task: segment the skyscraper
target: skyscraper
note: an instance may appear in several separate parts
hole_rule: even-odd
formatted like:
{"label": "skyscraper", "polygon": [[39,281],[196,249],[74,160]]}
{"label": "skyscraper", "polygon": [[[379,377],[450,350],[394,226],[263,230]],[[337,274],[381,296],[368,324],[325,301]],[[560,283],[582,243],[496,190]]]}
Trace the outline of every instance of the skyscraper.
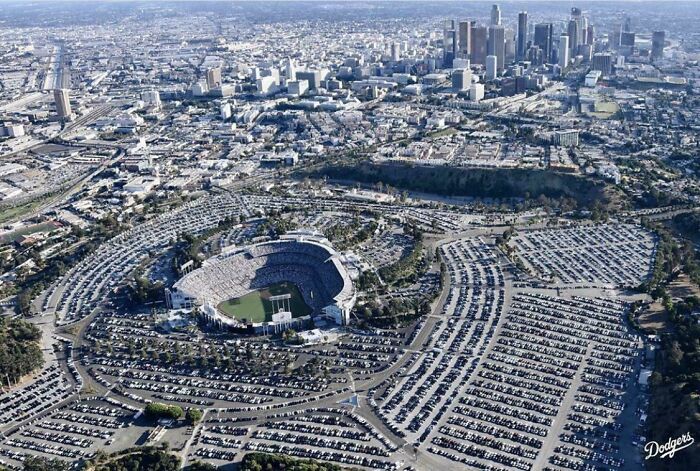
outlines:
{"label": "skyscraper", "polygon": [[208,70],[207,73],[207,85],[210,90],[221,87],[222,81],[222,75],[220,67],[216,67]]}
{"label": "skyscraper", "polygon": [[390,46],[391,60],[394,62],[398,62],[400,59],[400,47],[399,43],[395,42],[392,42]]}
{"label": "skyscraper", "polygon": [[489,26],[488,50],[488,54],[497,57],[497,65],[498,71],[502,71],[504,69],[505,59],[505,30],[503,26],[494,26]]}
{"label": "skyscraper", "polygon": [[504,49],[505,53],[504,58],[505,56],[504,64],[509,64],[515,61],[516,59],[517,40],[516,35],[512,30],[505,30],[505,44]]}
{"label": "skyscraper", "polygon": [[530,61],[534,65],[542,65],[544,61],[542,49],[536,45],[532,45],[528,50],[526,56],[526,60]]}
{"label": "skyscraper", "polygon": [[443,46],[444,50],[443,57],[444,67],[452,67],[452,62],[457,55],[458,47],[458,32],[454,20],[446,20],[443,38]]}
{"label": "skyscraper", "polygon": [[492,6],[491,13],[491,25],[501,25],[501,13],[500,8],[497,4],[493,4]]}
{"label": "skyscraper", "polygon": [[569,61],[569,50],[570,52],[569,42],[570,38],[566,35],[562,34],[560,37],[559,46],[559,65],[563,71],[568,67]]}
{"label": "skyscraper", "polygon": [[459,42],[458,53],[461,58],[469,58],[471,53],[471,29],[472,23],[469,21],[466,20],[459,22]]}
{"label": "skyscraper", "polygon": [[457,69],[452,72],[451,80],[452,82],[452,88],[459,91],[468,90],[471,85],[471,71],[467,69]]}
{"label": "skyscraper", "polygon": [[[577,23],[577,35],[575,39],[577,49],[579,45],[585,44],[585,34],[588,24],[587,18],[583,16],[580,8],[574,7],[571,10],[571,19]],[[570,38],[570,42],[573,43],[574,39],[569,33]]]}
{"label": "skyscraper", "polygon": [[609,34],[609,38],[608,43],[609,48],[613,50],[617,50],[619,48],[621,39],[622,25],[620,24],[615,24],[612,30]]}
{"label": "skyscraper", "polygon": [[494,80],[497,75],[497,68],[498,58],[493,55],[488,55],[486,58],[486,80]]}
{"label": "skyscraper", "polygon": [[591,70],[599,70],[603,75],[610,75],[612,70],[612,55],[609,53],[597,53],[593,55]]}
{"label": "skyscraper", "polygon": [[546,63],[551,63],[553,50],[553,27],[552,23],[540,23],[535,25],[534,41],[534,45],[538,46],[542,50],[543,60]]}
{"label": "skyscraper", "polygon": [[69,91],[66,89],[54,89],[54,97],[57,114],[59,118],[64,119],[68,119],[72,117],[72,113],[69,95]]}
{"label": "skyscraper", "polygon": [[476,64],[485,65],[487,53],[488,31],[486,27],[482,26],[476,26],[472,25],[471,32],[471,63]]}
{"label": "skyscraper", "polygon": [[296,70],[295,65],[293,59],[289,58],[287,58],[285,62],[285,74],[286,78],[288,81],[292,81],[296,80]]}
{"label": "skyscraper", "polygon": [[636,40],[636,36],[634,32],[623,32],[621,33],[620,42],[620,46],[629,47],[629,48],[634,47]]}
{"label": "skyscraper", "polygon": [[579,25],[577,19],[571,19],[568,24],[568,28],[567,32],[570,54],[572,57],[577,54],[579,42],[578,43],[579,31],[578,29]]}
{"label": "skyscraper", "polygon": [[527,46],[528,16],[527,12],[524,11],[519,13],[518,18],[517,45],[516,43],[516,60],[523,60],[525,57]]}
{"label": "skyscraper", "polygon": [[589,25],[586,32],[587,37],[586,44],[588,44],[593,45],[595,41],[595,30],[593,26]]}
{"label": "skyscraper", "polygon": [[665,31],[654,31],[652,34],[652,44],[651,55],[653,59],[658,59],[663,58],[664,53],[665,39]]}

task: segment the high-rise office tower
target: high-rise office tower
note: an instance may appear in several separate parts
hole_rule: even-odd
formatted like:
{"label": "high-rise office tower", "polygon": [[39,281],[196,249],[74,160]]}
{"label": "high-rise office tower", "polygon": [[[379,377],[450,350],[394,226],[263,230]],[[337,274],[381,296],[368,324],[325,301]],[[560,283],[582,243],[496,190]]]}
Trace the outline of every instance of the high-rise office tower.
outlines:
{"label": "high-rise office tower", "polygon": [[540,23],[535,25],[534,41],[532,42],[542,50],[543,61],[546,63],[552,63],[553,45],[553,27],[552,23]]}
{"label": "high-rise office tower", "polygon": [[452,67],[452,63],[457,54],[458,46],[458,30],[456,30],[456,25],[454,20],[446,20],[443,38],[443,46],[444,50],[443,55],[443,59],[444,67]]}
{"label": "high-rise office tower", "polygon": [[653,59],[658,59],[663,58],[665,42],[665,31],[654,31],[652,34],[652,44],[651,55]]}
{"label": "high-rise office tower", "polygon": [[585,17],[581,17],[581,19],[579,23],[579,43],[583,45],[584,44],[589,44],[588,39],[587,32],[589,27],[588,18],[584,16]]}
{"label": "high-rise office tower", "polygon": [[558,53],[559,53],[559,65],[563,71],[568,67],[569,61],[569,50],[570,52],[569,42],[570,38],[566,35],[562,34],[560,37]]}
{"label": "high-rise office tower", "polygon": [[604,75],[610,75],[612,71],[612,55],[609,53],[597,53],[593,55],[591,69],[600,71]]}
{"label": "high-rise office tower", "polygon": [[459,22],[459,42],[458,53],[461,58],[469,58],[471,53],[471,30],[472,22],[465,20]]}
{"label": "high-rise office tower", "polygon": [[55,89],[53,93],[54,95],[55,104],[58,117],[62,119],[68,119],[72,117],[72,113],[69,95],[69,91],[66,89]]}
{"label": "high-rise office tower", "polygon": [[505,56],[504,54],[505,59],[504,64],[510,64],[516,60],[517,39],[515,33],[511,30],[505,30],[505,44],[504,48]]}
{"label": "high-rise office tower", "polygon": [[472,25],[471,32],[471,63],[476,64],[485,65],[487,53],[488,31],[485,26],[476,26]]}
{"label": "high-rise office tower", "polygon": [[621,33],[620,42],[620,46],[632,48],[631,47],[635,46],[636,36],[634,32],[623,32]]}
{"label": "high-rise office tower", "polygon": [[500,8],[497,4],[493,4],[492,6],[491,13],[491,25],[501,25],[501,13]]}
{"label": "high-rise office tower", "polygon": [[524,11],[519,13],[518,18],[517,45],[516,43],[516,60],[524,60],[527,48],[528,15],[527,12]]}
{"label": "high-rise office tower", "polygon": [[488,55],[486,58],[486,77],[485,75],[486,80],[494,80],[497,75],[497,68],[498,58],[493,55]]}
{"label": "high-rise office tower", "polygon": [[207,73],[207,85],[210,90],[221,87],[222,81],[222,75],[220,67],[216,67],[208,70]]}
{"label": "high-rise office tower", "polygon": [[497,65],[498,71],[502,71],[504,69],[505,59],[505,30],[503,26],[494,25],[489,27],[488,50],[488,54],[495,56],[498,58]]}
{"label": "high-rise office tower", "polygon": [[445,67],[452,67],[453,60],[457,55],[458,39],[457,35],[457,31],[453,30],[446,30],[444,36],[444,50],[443,61]]}
{"label": "high-rise office tower", "polygon": [[544,62],[543,53],[541,48],[537,46],[533,45],[528,50],[526,56],[526,60],[530,61],[533,66],[542,65]]}
{"label": "high-rise office tower", "polygon": [[624,23],[623,32],[631,32],[632,30],[632,21],[630,17],[628,15],[625,19]]}
{"label": "high-rise office tower", "polygon": [[574,7],[571,10],[571,20],[574,20],[577,24],[577,36],[573,39],[569,31],[570,43],[576,42],[577,49],[579,45],[585,44],[585,30],[587,27],[587,18],[584,17],[580,8]]}
{"label": "high-rise office tower", "polygon": [[309,85],[309,89],[313,89],[314,90],[320,88],[321,82],[321,72],[317,70],[306,70],[304,71],[297,71],[297,80],[304,80],[308,81]]}
{"label": "high-rise office tower", "polygon": [[399,43],[395,42],[392,42],[390,48],[391,56],[391,60],[394,62],[398,62],[400,59],[400,47]]}
{"label": "high-rise office tower", "polygon": [[586,32],[587,37],[586,44],[588,44],[593,45],[595,41],[595,30],[593,26],[589,25]]}
{"label": "high-rise office tower", "polygon": [[285,74],[287,81],[292,81],[296,80],[296,68],[293,59],[289,58],[287,58],[285,62]]}
{"label": "high-rise office tower", "polygon": [[620,44],[622,29],[622,24],[614,24],[608,36],[608,47],[613,50],[617,50],[619,48]]}
{"label": "high-rise office tower", "polygon": [[579,48],[578,55],[582,57],[583,62],[591,62],[594,51],[593,45],[588,44],[584,44],[579,46]]}
{"label": "high-rise office tower", "polygon": [[467,69],[457,69],[452,72],[451,80],[452,82],[452,87],[456,90],[461,91],[468,90],[471,85],[471,71]]}
{"label": "high-rise office tower", "polygon": [[579,38],[578,25],[579,27],[577,20],[571,19],[568,24],[567,34],[568,38],[570,53],[572,57],[576,55],[578,50],[578,36]]}

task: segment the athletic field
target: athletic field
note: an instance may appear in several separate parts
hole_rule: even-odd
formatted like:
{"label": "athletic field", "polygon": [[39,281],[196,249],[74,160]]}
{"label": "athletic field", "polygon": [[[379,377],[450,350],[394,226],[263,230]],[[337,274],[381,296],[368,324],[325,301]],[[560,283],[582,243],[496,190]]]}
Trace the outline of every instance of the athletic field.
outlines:
{"label": "athletic field", "polygon": [[290,282],[284,282],[282,283],[274,284],[266,288],[251,292],[239,298],[235,298],[221,303],[217,306],[218,310],[229,317],[233,317],[241,321],[256,323],[267,321],[271,321],[272,311],[272,303],[268,300],[272,296],[286,294],[290,294],[291,298],[289,301],[293,318],[299,317],[311,314],[312,310],[305,302],[299,290],[295,284]]}

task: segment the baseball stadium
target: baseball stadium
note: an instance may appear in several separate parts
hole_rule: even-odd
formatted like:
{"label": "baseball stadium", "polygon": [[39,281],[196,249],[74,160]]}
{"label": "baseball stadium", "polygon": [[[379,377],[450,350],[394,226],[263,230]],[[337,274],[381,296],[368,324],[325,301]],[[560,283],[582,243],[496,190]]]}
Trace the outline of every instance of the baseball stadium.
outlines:
{"label": "baseball stadium", "polygon": [[272,332],[298,324],[303,321],[330,321],[339,325],[347,324],[350,312],[356,299],[355,289],[349,275],[340,258],[327,239],[318,234],[298,231],[288,234],[277,240],[267,241],[245,246],[228,248],[222,253],[203,262],[201,267],[187,274],[177,281],[167,293],[169,307],[176,309],[191,309],[197,306],[207,321],[225,327],[251,327],[257,331]]}

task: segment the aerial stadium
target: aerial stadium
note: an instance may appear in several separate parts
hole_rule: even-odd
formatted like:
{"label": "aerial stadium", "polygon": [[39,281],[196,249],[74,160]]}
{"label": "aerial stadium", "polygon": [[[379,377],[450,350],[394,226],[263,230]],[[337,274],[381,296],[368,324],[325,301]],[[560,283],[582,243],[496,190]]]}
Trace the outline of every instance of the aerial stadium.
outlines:
{"label": "aerial stadium", "polygon": [[338,325],[348,324],[350,312],[356,300],[355,288],[338,252],[333,249],[329,241],[317,233],[296,231],[277,239],[245,246],[228,248],[222,253],[203,262],[201,267],[188,273],[175,283],[171,290],[165,291],[169,307],[173,309],[191,309],[198,307],[207,322],[222,327],[253,329],[256,333],[276,333],[291,327],[298,327],[312,323],[318,326],[328,321]]}

